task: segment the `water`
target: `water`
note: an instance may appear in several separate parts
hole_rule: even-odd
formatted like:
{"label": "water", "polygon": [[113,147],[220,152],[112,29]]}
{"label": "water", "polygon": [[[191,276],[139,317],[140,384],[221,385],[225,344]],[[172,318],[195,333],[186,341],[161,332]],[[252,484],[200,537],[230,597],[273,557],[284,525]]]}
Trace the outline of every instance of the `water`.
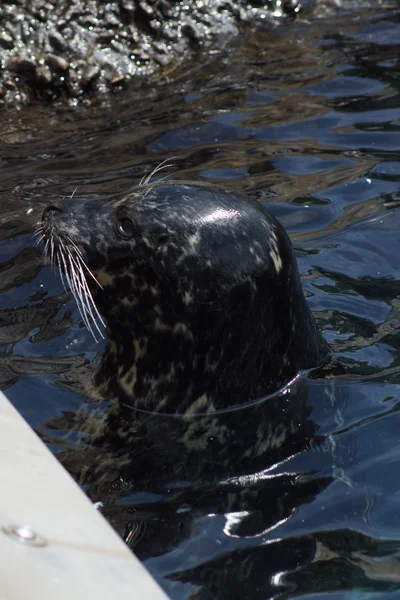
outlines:
{"label": "water", "polygon": [[[399,344],[400,142],[399,11],[383,6],[375,10],[339,15],[333,20],[306,21],[243,36],[234,47],[202,57],[173,81],[164,80],[156,86],[140,84],[110,100],[107,106],[83,106],[68,110],[33,107],[20,112],[2,112],[0,157],[0,343],[2,348],[1,387],[93,499],[103,501],[103,512],[173,599],[269,598],[383,599],[400,590],[399,562],[400,552]],[[47,203],[75,194],[85,198],[98,198],[125,191],[166,158],[178,166],[171,170],[175,178],[215,182],[246,193],[266,204],[287,228],[295,246],[306,296],[335,355],[347,372],[329,380],[300,378],[282,395],[236,412],[218,415],[211,423],[198,417],[192,428],[209,432],[202,444],[183,452],[180,440],[183,424],[177,419],[140,415],[136,437],[123,447],[113,438],[94,443],[87,422],[109,405],[82,398],[78,383],[101,350],[82,325],[74,303],[32,242],[31,232]],[[299,425],[286,443],[284,455],[260,445],[261,425],[275,427],[292,420]],[[102,459],[111,459],[111,467],[96,474]]]}

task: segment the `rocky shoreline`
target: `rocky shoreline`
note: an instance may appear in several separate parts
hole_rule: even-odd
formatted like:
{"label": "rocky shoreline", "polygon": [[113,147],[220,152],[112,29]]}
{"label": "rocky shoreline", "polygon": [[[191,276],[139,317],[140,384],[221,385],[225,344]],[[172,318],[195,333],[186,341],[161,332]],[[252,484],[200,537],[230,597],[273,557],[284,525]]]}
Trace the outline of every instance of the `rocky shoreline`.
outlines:
{"label": "rocky shoreline", "polygon": [[[156,73],[169,73],[183,61],[208,48],[212,42],[218,49],[235,36],[249,23],[255,24],[291,19],[302,13],[305,6],[318,4],[318,0],[211,0],[121,0],[114,2],[99,0],[4,0],[0,5],[0,105],[15,106],[36,102],[49,103],[59,100],[74,104],[84,100],[88,102],[132,79]],[[338,7],[338,0],[331,0],[334,4]]]}
{"label": "rocky shoreline", "polygon": [[73,0],[7,0],[0,5],[0,103],[5,104],[24,104],[37,101],[50,102],[60,98],[72,100],[94,97],[135,77],[147,75],[169,67],[218,38],[225,40],[237,34],[244,22],[294,16],[301,8],[298,0],[245,1],[241,0],[191,0],[187,2],[177,2],[173,0],[120,0],[116,2]]}

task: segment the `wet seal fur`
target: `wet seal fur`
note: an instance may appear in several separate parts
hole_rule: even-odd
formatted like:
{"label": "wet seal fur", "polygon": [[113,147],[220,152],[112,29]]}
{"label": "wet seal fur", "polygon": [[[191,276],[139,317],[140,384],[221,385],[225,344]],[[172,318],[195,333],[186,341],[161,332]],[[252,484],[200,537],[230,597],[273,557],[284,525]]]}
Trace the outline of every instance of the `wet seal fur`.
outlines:
{"label": "wet seal fur", "polygon": [[317,366],[328,358],[328,350],[305,300],[291,243],[282,225],[261,205],[241,195],[214,186],[181,182],[162,182],[139,187],[121,198],[105,201],[70,200],[46,209],[38,232],[47,243],[50,253],[70,280],[85,320],[89,323],[92,300],[106,325],[107,346],[94,382],[104,397],[116,398],[133,407],[150,411],[188,414],[201,413],[238,405],[275,391],[292,379],[300,370]]}

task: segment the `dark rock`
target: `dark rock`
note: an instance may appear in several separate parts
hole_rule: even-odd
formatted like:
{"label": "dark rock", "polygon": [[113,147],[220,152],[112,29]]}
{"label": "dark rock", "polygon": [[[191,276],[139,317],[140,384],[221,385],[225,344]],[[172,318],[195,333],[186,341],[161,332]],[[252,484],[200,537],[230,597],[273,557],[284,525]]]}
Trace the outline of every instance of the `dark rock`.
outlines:
{"label": "dark rock", "polygon": [[69,67],[69,63],[63,58],[59,56],[52,54],[48,54],[46,57],[46,62],[52,71],[58,73],[67,71]]}
{"label": "dark rock", "polygon": [[154,56],[154,60],[162,67],[169,65],[172,59],[169,56],[161,54],[155,54]]}
{"label": "dark rock", "polygon": [[99,26],[100,22],[97,18],[92,15],[88,14],[78,17],[78,23],[85,28],[90,30],[91,28],[95,28]]}
{"label": "dark rock", "polygon": [[99,76],[100,74],[100,68],[97,66],[88,66],[83,72],[80,80],[80,84],[82,88],[82,89],[86,89],[90,88]]}
{"label": "dark rock", "polygon": [[103,20],[105,27],[109,28],[113,28],[119,25],[119,20],[117,14],[116,14],[112,12],[105,12]]}
{"label": "dark rock", "polygon": [[12,36],[7,33],[3,32],[1,33],[0,34],[0,45],[4,48],[10,49],[14,47],[14,42]]}
{"label": "dark rock", "polygon": [[37,68],[37,70],[36,75],[38,84],[42,86],[47,86],[51,84],[53,77],[51,72],[48,66],[47,65],[43,65]]}
{"label": "dark rock", "polygon": [[63,37],[58,31],[54,30],[50,32],[49,31],[48,38],[51,45],[54,49],[55,50],[59,52],[63,52],[67,49],[67,45]]}
{"label": "dark rock", "polygon": [[129,1],[123,0],[121,0],[119,4],[120,8],[120,12],[121,18],[124,22],[129,23],[133,21],[134,21],[135,15],[135,7],[134,3]]}
{"label": "dark rock", "polygon": [[184,36],[188,38],[190,45],[195,47],[200,45],[203,37],[203,33],[201,29],[192,22],[188,21],[188,22],[184,23],[182,27],[181,32]]}
{"label": "dark rock", "polygon": [[5,79],[4,78],[3,83],[4,88],[11,90],[15,90],[17,88],[17,84],[13,81],[10,79]]}
{"label": "dark rock", "polygon": [[125,76],[121,74],[118,74],[108,78],[109,83],[114,86],[120,85],[120,84],[124,83],[125,79]]}
{"label": "dark rock", "polygon": [[9,69],[29,80],[33,80],[36,79],[36,71],[37,67],[36,62],[32,59],[26,56],[22,56],[11,60],[7,65]]}

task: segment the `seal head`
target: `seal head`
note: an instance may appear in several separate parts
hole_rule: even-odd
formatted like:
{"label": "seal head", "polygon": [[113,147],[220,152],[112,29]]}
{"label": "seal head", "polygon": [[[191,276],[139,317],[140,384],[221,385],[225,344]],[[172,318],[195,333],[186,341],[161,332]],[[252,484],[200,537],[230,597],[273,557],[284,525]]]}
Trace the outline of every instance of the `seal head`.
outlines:
{"label": "seal head", "polygon": [[[86,298],[85,285],[106,325],[107,346],[94,381],[105,397],[116,397],[133,406],[151,411],[187,413],[209,411],[243,403],[275,391],[293,378],[300,370],[317,366],[328,356],[328,350],[304,298],[291,242],[282,226],[263,206],[240,195],[213,186],[173,182],[141,186],[122,198],[105,201],[69,201],[45,209],[41,228],[44,238],[48,240],[62,269],[68,276],[71,258],[85,266],[80,268],[82,283],[75,285]],[[88,273],[89,269],[100,285]]]}

